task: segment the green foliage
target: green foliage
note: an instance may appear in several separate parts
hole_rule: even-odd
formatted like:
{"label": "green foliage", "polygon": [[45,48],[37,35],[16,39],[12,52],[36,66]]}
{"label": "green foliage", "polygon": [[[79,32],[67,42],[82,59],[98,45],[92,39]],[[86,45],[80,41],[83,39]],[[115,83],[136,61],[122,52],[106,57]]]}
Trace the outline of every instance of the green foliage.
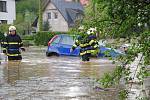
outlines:
{"label": "green foliage", "polygon": [[99,82],[97,83],[101,83],[99,84],[101,85],[105,88],[106,88],[119,84],[121,78],[124,74],[125,69],[123,68],[121,67],[123,66],[117,66],[113,72],[111,73],[105,73],[103,77],[97,81]]}
{"label": "green foliage", "polygon": [[136,77],[139,79],[141,84],[143,84],[144,78],[148,76],[148,72],[145,67],[146,66],[143,66],[138,73]]}
{"label": "green foliage", "polygon": [[39,31],[43,31],[43,23],[42,12],[42,8],[41,3],[42,5],[41,1],[42,2],[41,0],[37,0],[39,1],[39,12],[38,16],[39,16],[38,20],[39,24]]}
{"label": "green foliage", "polygon": [[47,21],[43,23],[43,31],[49,31],[50,27],[49,22]]}
{"label": "green foliage", "polygon": [[102,77],[99,81],[98,79],[98,83],[99,83],[105,88],[111,87],[113,84],[113,78],[111,74],[109,73],[105,73],[103,77],[103,79]]}
{"label": "green foliage", "polygon": [[126,99],[128,96],[128,91],[126,90],[123,90],[119,91],[119,100],[126,100]]}
{"label": "green foliage", "polygon": [[4,33],[8,33],[8,31],[9,25],[5,24],[0,24],[0,32]]}
{"label": "green foliage", "polygon": [[0,41],[4,39],[5,38],[4,33],[1,33],[0,31]]}
{"label": "green foliage", "polygon": [[35,41],[34,41],[36,45],[47,45],[48,42],[50,38],[52,38],[53,35],[49,32],[38,32],[35,36]]}
{"label": "green foliage", "polygon": [[144,65],[150,65],[150,59],[149,61],[150,57],[150,31],[147,31],[143,32],[140,36],[138,43],[139,43],[140,52],[142,52],[144,57]]}
{"label": "green foliage", "polygon": [[27,34],[31,33],[32,30],[31,25],[35,19],[38,14],[38,8],[39,10],[38,6],[39,2],[36,1],[38,0],[17,0],[16,5],[16,14],[17,12],[16,17],[15,23],[14,23],[17,28],[17,32],[21,34],[26,34],[27,32]]}
{"label": "green foliage", "polygon": [[[20,0],[16,2],[16,12],[18,13],[22,13],[24,16],[24,14],[26,11],[27,9],[29,12],[33,12],[37,13],[38,11],[38,2],[39,4],[38,0]],[[31,7],[31,5],[32,5],[32,6]]]}
{"label": "green foliage", "polygon": [[[86,13],[85,19],[83,22],[83,24],[88,26],[97,27],[99,31],[101,31],[102,32],[100,36],[115,37],[130,37],[136,35],[138,35],[146,29],[150,30],[150,24],[149,13],[147,12],[150,12],[150,2],[145,0],[141,1],[142,0],[92,0],[92,4],[94,4],[90,6],[86,9]],[[134,32],[137,34],[132,34]]]}
{"label": "green foliage", "polygon": [[34,40],[34,36],[36,35],[24,35],[23,37],[22,35],[22,40]]}
{"label": "green foliage", "polygon": [[[88,27],[97,27],[98,31],[100,32],[100,36],[106,38],[118,38],[122,37],[129,41],[131,45],[128,49],[125,56],[120,56],[117,60],[123,65],[119,66],[123,69],[119,70],[117,66],[115,70],[115,71],[110,74],[110,73],[105,74],[103,78],[99,80],[101,84],[105,86],[103,87],[107,87],[112,86],[109,84],[115,84],[115,82],[113,82],[113,78],[114,80],[119,82],[120,78],[124,77],[126,81],[127,84],[129,80],[133,80],[129,77],[130,72],[130,68],[125,68],[125,66],[130,65],[140,53],[142,56],[138,64],[137,65],[140,69],[140,70],[137,76],[143,83],[143,77],[144,79],[148,75],[146,71],[146,66],[150,65],[150,15],[149,16],[150,8],[150,1],[148,0],[92,0],[92,5],[91,5],[86,9],[85,18],[85,19],[82,24]],[[126,97],[126,92],[124,92],[126,91],[120,92],[121,97]],[[116,72],[120,72],[118,73],[116,75]],[[108,54],[108,52],[105,53]]]}
{"label": "green foliage", "polygon": [[27,47],[35,45],[34,42],[35,41],[27,40],[23,40],[23,46],[26,47]]}
{"label": "green foliage", "polygon": [[54,32],[42,31],[40,32],[38,32],[34,37],[34,41],[36,45],[45,45],[46,46],[48,42],[54,35],[59,34],[61,34],[59,32],[55,32],[54,34]]}

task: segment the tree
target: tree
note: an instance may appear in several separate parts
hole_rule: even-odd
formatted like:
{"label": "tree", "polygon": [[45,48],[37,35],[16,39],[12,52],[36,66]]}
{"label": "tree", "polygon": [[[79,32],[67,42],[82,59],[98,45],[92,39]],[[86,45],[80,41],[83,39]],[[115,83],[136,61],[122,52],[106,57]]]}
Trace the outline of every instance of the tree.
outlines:
{"label": "tree", "polygon": [[[137,34],[135,35],[139,35],[139,33],[144,31],[146,29],[150,29],[150,14],[149,16],[150,9],[149,11],[150,5],[150,1],[148,0],[92,0],[93,5],[96,5],[89,8],[91,9],[93,7],[94,10],[89,10],[88,8],[88,14],[87,18],[90,17],[90,22],[87,23],[94,26],[100,27],[102,33],[106,33],[113,34],[113,36],[121,36],[128,37],[134,34],[130,34],[134,32]],[[94,16],[95,14],[95,17],[91,17],[90,16]]]}
{"label": "tree", "polygon": [[[140,53],[142,55],[140,60],[138,64],[137,63],[137,68],[141,68],[140,69],[137,76],[133,76],[136,77],[140,80],[140,84],[143,85],[143,79],[148,75],[148,71],[146,69],[147,66],[150,65],[150,14],[150,0],[92,0],[92,4],[95,6],[89,6],[85,15],[86,16],[83,24],[92,27],[97,27],[99,31],[102,31],[103,36],[114,38],[119,38],[123,37],[128,40],[131,44],[131,46],[128,50],[126,56],[122,56],[116,60],[123,63],[119,66],[117,66],[113,73],[104,75],[104,78],[98,80],[104,87],[108,87],[111,86],[117,82],[119,82],[120,79],[124,74],[127,84],[129,80],[133,80],[129,77],[130,72],[131,72],[129,68],[125,68],[126,65],[130,65],[136,58]],[[120,91],[122,97],[127,97],[127,95],[125,94],[129,93],[125,90],[126,91]],[[124,98],[120,99],[123,100],[123,99]]]}
{"label": "tree", "polygon": [[39,26],[39,31],[42,31],[43,29],[43,24],[42,11],[42,5],[41,7],[42,2],[43,1],[39,0],[39,20],[38,18]]}
{"label": "tree", "polygon": [[43,25],[43,31],[49,31],[50,29],[49,21],[48,20],[44,22]]}
{"label": "tree", "polygon": [[[17,28],[17,32],[23,34],[30,33],[31,31],[31,25],[34,21],[36,17],[37,15],[38,17],[38,4],[37,0],[17,0],[16,3],[16,18],[15,23],[14,23]],[[32,5],[33,4],[35,5]]]}

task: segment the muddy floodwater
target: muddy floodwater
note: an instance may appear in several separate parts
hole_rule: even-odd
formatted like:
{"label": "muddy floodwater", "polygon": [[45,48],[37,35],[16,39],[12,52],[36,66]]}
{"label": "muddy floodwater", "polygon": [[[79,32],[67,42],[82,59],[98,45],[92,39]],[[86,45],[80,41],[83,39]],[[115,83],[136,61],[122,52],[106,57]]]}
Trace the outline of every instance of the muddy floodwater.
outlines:
{"label": "muddy floodwater", "polygon": [[71,57],[67,56],[55,57],[47,57],[45,56],[45,52],[46,48],[41,47],[30,47],[26,49],[26,52],[22,53],[24,59],[20,62],[6,62],[4,56],[0,67],[0,100],[118,100],[117,97],[117,92],[113,91],[98,91],[94,89],[95,81],[96,80],[93,79],[102,77],[104,73],[113,71],[115,65],[111,64],[113,62],[103,58],[97,58],[99,59],[92,58],[90,62],[86,63],[82,62],[79,57]]}

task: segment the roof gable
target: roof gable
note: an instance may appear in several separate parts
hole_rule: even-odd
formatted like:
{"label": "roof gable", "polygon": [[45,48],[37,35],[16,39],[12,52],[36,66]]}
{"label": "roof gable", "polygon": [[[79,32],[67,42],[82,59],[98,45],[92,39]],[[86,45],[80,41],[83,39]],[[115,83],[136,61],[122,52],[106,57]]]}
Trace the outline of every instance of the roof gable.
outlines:
{"label": "roof gable", "polygon": [[[64,0],[42,0],[42,6],[43,8],[41,9],[45,10],[49,4],[50,3],[52,3],[58,10],[67,22],[70,28],[71,27],[75,24],[75,22],[76,18],[78,14],[84,15],[82,14],[84,14],[83,11],[84,10],[82,5],[80,4],[82,3],[76,2],[68,2]],[[37,25],[38,18],[37,17],[35,21],[33,25],[32,23],[33,26]]]}
{"label": "roof gable", "polygon": [[83,14],[83,7],[80,3],[76,2],[67,2],[64,0],[51,0],[51,1],[56,7],[62,15],[64,18],[68,23],[69,24],[73,24],[76,16],[78,13]]}

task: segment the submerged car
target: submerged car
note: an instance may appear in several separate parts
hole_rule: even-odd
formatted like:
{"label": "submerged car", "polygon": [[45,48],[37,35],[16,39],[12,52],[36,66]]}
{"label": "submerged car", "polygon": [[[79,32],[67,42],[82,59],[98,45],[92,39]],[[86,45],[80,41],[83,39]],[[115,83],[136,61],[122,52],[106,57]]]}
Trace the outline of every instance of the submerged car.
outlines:
{"label": "submerged car", "polygon": [[[63,55],[70,56],[79,56],[80,51],[80,47],[78,47],[72,52],[70,52],[70,50],[75,42],[75,40],[77,37],[78,36],[73,36],[66,34],[58,34],[60,35],[55,35],[48,43],[48,47],[46,52],[46,56],[54,56],[52,55],[57,56]],[[98,57],[110,56],[111,57],[115,57],[121,54],[121,52],[115,49],[104,47],[106,46],[100,45],[99,50],[100,48],[100,54],[99,52]],[[106,53],[108,51],[109,51],[109,54],[108,52],[106,56]]]}

